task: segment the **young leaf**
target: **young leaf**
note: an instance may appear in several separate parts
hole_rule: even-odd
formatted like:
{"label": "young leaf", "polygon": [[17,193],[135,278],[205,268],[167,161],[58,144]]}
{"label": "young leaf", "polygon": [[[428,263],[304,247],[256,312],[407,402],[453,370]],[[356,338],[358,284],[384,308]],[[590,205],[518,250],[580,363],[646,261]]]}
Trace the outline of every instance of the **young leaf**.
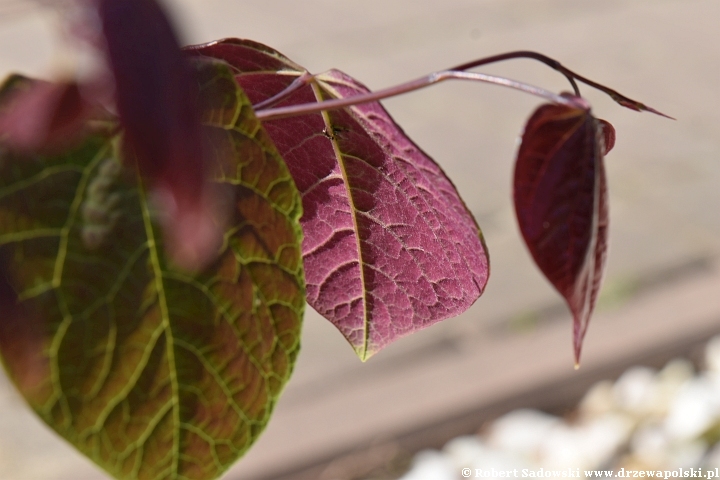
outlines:
{"label": "young leaf", "polygon": [[[379,103],[370,103],[340,110],[265,122],[265,127],[285,160],[302,195],[304,212],[301,221],[305,235],[303,250],[309,304],[338,327],[363,361],[398,338],[464,311],[477,299],[485,287],[489,271],[487,252],[480,230],[450,181],[435,162],[423,152],[405,135]],[[367,92],[365,86],[336,69],[311,78],[302,68],[271,48],[246,40],[229,39],[187,49],[189,54],[221,58],[235,67],[237,79],[255,105],[291,88],[273,106],[284,106],[352,96]],[[305,76],[309,82],[296,83]]]}
{"label": "young leaf", "polygon": [[304,299],[300,228],[301,202],[287,169],[225,65],[198,66],[207,135],[213,137],[215,170],[213,188],[229,191],[232,214],[218,258],[200,274],[175,270],[166,262],[157,217],[141,179],[115,157],[117,140],[98,134],[87,137],[80,147],[58,156],[21,156],[3,151],[0,157],[0,353],[8,374],[33,409],[52,428],[117,479],[215,479],[249,448],[267,424],[277,399],[292,370],[298,350]]}
{"label": "young leaf", "polygon": [[606,258],[608,217],[606,180],[603,163],[603,153],[606,149],[605,138],[614,140],[614,131],[609,123],[597,121],[588,111],[560,105],[548,104],[538,108],[527,122],[516,162],[514,178],[514,199],[517,217],[523,237],[538,267],[565,299],[574,317],[573,336],[575,359],[579,362],[582,343],[601,283]]}
{"label": "young leaf", "polygon": [[185,268],[192,270],[201,268],[210,260],[222,241],[222,231],[207,219],[223,216],[224,212],[215,211],[219,201],[207,187],[206,179],[209,167],[203,156],[200,116],[196,103],[197,89],[193,74],[181,52],[173,27],[156,0],[97,0],[97,8],[106,45],[106,55],[115,85],[115,102],[124,131],[123,142],[153,190],[155,197],[161,201],[165,212],[163,224],[168,248],[174,261]]}

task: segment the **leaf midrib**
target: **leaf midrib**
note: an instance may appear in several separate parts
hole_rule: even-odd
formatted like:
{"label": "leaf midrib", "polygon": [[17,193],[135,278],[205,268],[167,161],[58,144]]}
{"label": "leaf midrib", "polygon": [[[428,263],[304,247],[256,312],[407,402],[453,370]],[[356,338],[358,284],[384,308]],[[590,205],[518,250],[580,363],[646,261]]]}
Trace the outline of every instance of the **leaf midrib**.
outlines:
{"label": "leaf midrib", "polygon": [[[343,183],[348,194],[347,196],[350,209],[350,214],[352,219],[358,259],[360,280],[362,286],[363,316],[363,343],[358,353],[362,362],[368,359],[367,355],[369,340],[369,327],[367,294],[365,287],[364,263],[363,258],[357,216],[357,210],[352,196],[352,192],[343,160],[343,156],[334,137],[331,142],[336,159],[341,172]],[[310,85],[318,103],[323,101],[322,91],[316,81],[312,81]],[[321,113],[326,129],[332,129],[328,111],[324,110]]]}
{"label": "leaf midrib", "polygon": [[180,422],[178,401],[179,389],[174,351],[174,339],[172,334],[169,311],[163,279],[163,274],[150,212],[143,180],[138,170],[137,176],[140,205],[147,239],[147,244],[151,265],[153,270],[158,306],[160,310],[162,319],[161,326],[165,332],[166,340],[165,350],[166,349],[170,382],[172,390],[173,430],[172,468],[173,478],[177,478],[180,454],[179,437]]}

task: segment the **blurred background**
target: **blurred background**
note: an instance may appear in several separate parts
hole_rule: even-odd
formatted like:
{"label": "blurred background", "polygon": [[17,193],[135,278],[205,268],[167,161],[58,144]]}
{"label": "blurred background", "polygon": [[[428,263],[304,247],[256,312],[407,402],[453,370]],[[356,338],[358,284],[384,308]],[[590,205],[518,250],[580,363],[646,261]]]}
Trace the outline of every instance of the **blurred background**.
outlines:
{"label": "blurred background", "polygon": [[[555,58],[573,70],[674,117],[677,121],[621,108],[603,94],[581,85],[597,116],[615,124],[617,144],[606,160],[610,195],[610,255],[605,284],[585,342],[582,369],[573,371],[570,316],[550,285],[540,276],[520,239],[511,202],[511,175],[519,134],[539,99],[495,86],[451,82],[382,102],[408,135],[444,168],[482,227],[490,252],[493,271],[486,292],[467,313],[401,340],[362,364],[334,327],[310,310],[306,317],[302,349],[294,375],[279,402],[271,424],[253,449],[227,473],[226,479],[334,479],[399,478],[421,461],[412,456],[423,449],[438,449],[454,438],[489,431],[492,420],[518,408],[541,409],[573,422],[577,404],[595,382],[615,379],[634,364],[660,368],[677,355],[701,363],[701,345],[720,329],[720,2],[713,0],[444,0],[440,2],[400,0],[307,0],[301,1],[165,0],[187,43],[201,43],[225,37],[249,38],[270,45],[314,73],[337,67],[375,90],[477,58],[514,50],[535,50]],[[44,427],[25,407],[1,375],[0,380],[0,478],[12,480],[88,480],[106,477]],[[24,0],[0,0],[0,72],[53,78],[79,63],[68,52],[59,13]],[[561,92],[569,88],[563,76],[531,60],[516,60],[481,70]],[[720,419],[720,407],[708,416]]]}

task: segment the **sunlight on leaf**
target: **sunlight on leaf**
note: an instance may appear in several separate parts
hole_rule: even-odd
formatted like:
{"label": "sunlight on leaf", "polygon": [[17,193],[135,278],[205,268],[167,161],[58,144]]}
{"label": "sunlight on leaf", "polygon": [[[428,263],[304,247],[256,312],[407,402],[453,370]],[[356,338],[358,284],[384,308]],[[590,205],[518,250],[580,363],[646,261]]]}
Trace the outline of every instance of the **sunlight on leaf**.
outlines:
{"label": "sunlight on leaf", "polygon": [[[303,250],[309,304],[338,327],[363,361],[398,338],[463,312],[481,295],[489,275],[489,261],[480,230],[450,181],[437,164],[409,139],[378,102],[334,111],[265,122],[264,126],[282,154],[303,198],[304,215],[301,221],[305,235]],[[230,39],[186,49],[189,54],[224,59],[235,68],[238,81],[255,105],[282,92],[304,73],[304,69],[270,48],[252,41]],[[272,106],[283,106],[358,95],[367,92],[366,87],[339,71],[331,70],[296,88]]]}

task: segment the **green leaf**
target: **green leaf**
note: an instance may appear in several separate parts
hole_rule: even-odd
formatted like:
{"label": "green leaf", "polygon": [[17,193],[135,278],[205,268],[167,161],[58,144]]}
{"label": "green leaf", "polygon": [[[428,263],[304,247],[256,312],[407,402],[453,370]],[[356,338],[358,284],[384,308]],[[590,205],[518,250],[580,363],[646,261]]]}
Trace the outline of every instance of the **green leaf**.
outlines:
{"label": "green leaf", "polygon": [[195,275],[172,268],[165,259],[157,214],[136,175],[120,165],[114,139],[98,130],[73,152],[51,157],[20,157],[6,151],[0,153],[0,351],[6,371],[27,401],[47,424],[117,479],[212,479],[218,477],[253,444],[268,422],[278,396],[291,373],[298,352],[305,293],[301,258],[300,199],[289,173],[227,67],[221,63],[204,63],[198,69],[207,125],[218,189],[227,189],[232,205],[223,247],[215,263]]}

